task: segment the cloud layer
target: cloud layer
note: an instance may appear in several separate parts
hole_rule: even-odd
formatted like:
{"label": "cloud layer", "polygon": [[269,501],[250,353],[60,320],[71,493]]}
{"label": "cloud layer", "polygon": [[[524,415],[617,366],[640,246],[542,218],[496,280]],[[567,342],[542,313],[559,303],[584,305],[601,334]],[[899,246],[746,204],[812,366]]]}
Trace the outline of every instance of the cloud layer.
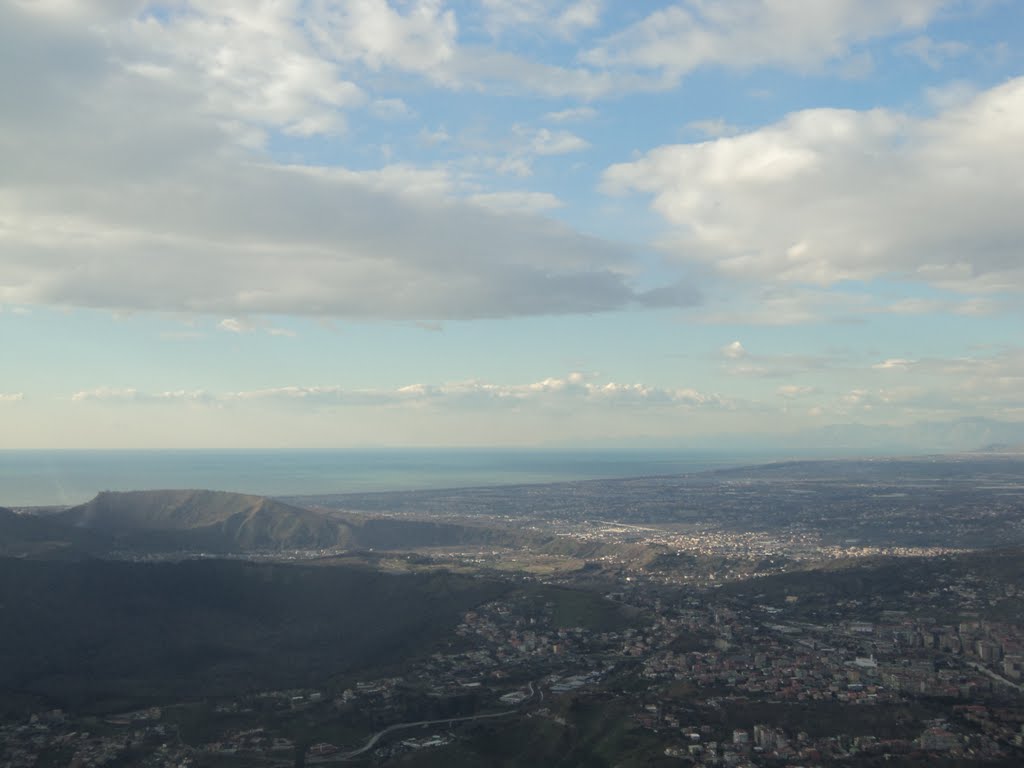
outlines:
{"label": "cloud layer", "polygon": [[[846,56],[868,39],[917,30],[959,3],[943,0],[822,0],[810,11],[800,4],[690,0],[667,5],[613,32],[604,26],[610,10],[599,2],[484,3],[474,11],[433,0],[349,3],[190,0],[165,7],[144,2],[76,3],[48,0],[0,7],[0,95],[9,106],[0,117],[0,242],[4,255],[0,302],[235,315],[287,314],[368,319],[436,320],[600,312],[635,306],[686,306],[701,300],[697,287],[681,282],[648,288],[639,254],[621,244],[588,236],[544,215],[565,206],[552,192],[493,189],[458,177],[452,165],[421,168],[396,163],[371,170],[283,165],[266,150],[276,137],[344,141],[352,112],[412,114],[400,97],[375,91],[388,77],[409,76],[454,92],[496,84],[521,92],[594,98],[617,92],[669,87],[696,68],[774,66],[803,71]],[[1019,253],[1024,131],[1024,80],[1014,80],[928,119],[888,111],[806,110],[761,129],[695,144],[665,146],[606,170],[605,189],[650,194],[656,208],[676,229],[669,247],[684,261],[709,263],[726,276],[826,284],[892,275],[968,291],[1013,291],[1022,285]],[[530,174],[532,160],[590,152],[589,140],[563,128],[512,126],[519,147],[494,160],[493,173]],[[529,58],[505,45],[526,35],[555,38],[577,53],[562,65]],[[544,113],[552,123],[594,117],[593,107],[576,106]],[[939,55],[920,34],[908,50]]]}
{"label": "cloud layer", "polygon": [[133,388],[100,388],[76,392],[71,397],[72,402],[95,402],[135,404],[172,402],[218,404],[254,402],[272,402],[313,406],[351,406],[434,405],[450,407],[487,407],[497,404],[511,406],[588,404],[606,406],[668,406],[685,409],[732,409],[735,405],[718,395],[699,392],[691,388],[665,388],[634,383],[599,382],[581,373],[573,373],[563,377],[552,377],[524,384],[500,384],[473,380],[440,384],[413,384],[391,389],[355,389],[334,385],[299,386],[293,385],[215,394],[204,390],[186,391],[143,392]]}
{"label": "cloud layer", "polygon": [[[179,32],[171,63],[135,60],[136,50],[119,39],[122,28],[112,24],[106,37],[74,16],[0,8],[0,96],[13,107],[0,114],[0,150],[5,166],[0,185],[0,240],[5,262],[0,279],[0,302],[235,315],[267,313],[363,318],[444,319],[607,311],[666,298],[632,288],[630,252],[533,213],[557,204],[551,196],[459,196],[445,173],[399,166],[364,172],[279,165],[246,149],[264,125],[301,134],[342,128],[324,120],[359,99],[352,87],[327,87],[336,75],[301,57],[291,59],[268,46],[290,43],[281,30],[283,4],[192,4],[168,20],[148,19],[129,24],[133,43]],[[364,5],[332,7],[355,46],[352,54],[365,66],[410,66],[427,54],[418,51],[419,27],[439,23],[430,3],[421,3],[382,31],[360,33],[362,21],[348,18]],[[535,151],[549,154],[582,149],[586,144],[570,133],[545,131],[534,136]],[[154,51],[174,47],[156,41]],[[62,57],[45,55],[56,46]]]}

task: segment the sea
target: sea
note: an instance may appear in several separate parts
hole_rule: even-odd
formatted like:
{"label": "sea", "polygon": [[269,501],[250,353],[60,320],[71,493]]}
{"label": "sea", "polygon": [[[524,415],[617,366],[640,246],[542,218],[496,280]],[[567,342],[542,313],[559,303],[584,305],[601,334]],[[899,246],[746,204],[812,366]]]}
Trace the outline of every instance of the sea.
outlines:
{"label": "sea", "polygon": [[207,489],[273,496],[435,489],[682,474],[718,468],[758,463],[764,456],[686,452],[441,449],[372,450],[207,451],[203,450],[147,451],[98,451],[66,450],[0,451],[0,506],[13,507],[73,505],[87,501],[101,491],[172,489]]}

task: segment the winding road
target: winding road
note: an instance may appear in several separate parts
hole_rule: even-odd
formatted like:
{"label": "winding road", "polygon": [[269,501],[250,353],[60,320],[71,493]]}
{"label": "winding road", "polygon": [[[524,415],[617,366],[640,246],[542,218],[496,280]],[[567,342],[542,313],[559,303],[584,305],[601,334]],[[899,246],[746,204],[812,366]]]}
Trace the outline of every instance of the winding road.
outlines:
{"label": "winding road", "polygon": [[[469,716],[418,721],[392,725],[372,735],[365,745],[355,750],[336,756],[332,756],[331,760],[347,760],[363,754],[374,748],[381,738],[395,731],[430,725],[449,724],[471,721],[504,717],[521,712],[522,708],[516,708],[499,712]],[[539,693],[543,701],[543,692],[537,689],[531,681],[529,685],[531,699]]]}

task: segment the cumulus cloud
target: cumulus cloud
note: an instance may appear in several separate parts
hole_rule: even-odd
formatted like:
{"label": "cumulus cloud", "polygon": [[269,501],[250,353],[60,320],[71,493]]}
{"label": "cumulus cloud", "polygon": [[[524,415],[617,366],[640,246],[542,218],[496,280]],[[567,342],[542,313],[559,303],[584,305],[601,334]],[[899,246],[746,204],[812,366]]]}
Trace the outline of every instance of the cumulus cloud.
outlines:
{"label": "cumulus cloud", "polygon": [[[606,311],[646,301],[629,283],[632,256],[624,247],[582,235],[564,225],[528,212],[497,210],[501,199],[459,200],[444,172],[397,166],[368,172],[276,166],[238,146],[239,123],[221,118],[236,111],[243,123],[269,121],[286,131],[318,108],[300,100],[280,112],[253,111],[205,88],[206,79],[189,73],[163,78],[124,64],[129,47],[112,57],[108,41],[73,19],[43,17],[0,7],[0,95],[11,108],[0,114],[0,151],[5,161],[0,183],[0,245],[6,257],[0,283],[0,302],[216,314],[234,317],[272,313],[361,318],[444,319]],[[259,5],[259,14],[240,11],[249,4],[193,4],[169,21],[154,18],[136,22],[144,28],[211,23],[208,15],[228,15],[240,26],[276,29],[287,3]],[[552,131],[534,136],[535,150],[551,153],[582,148],[580,138]],[[247,85],[241,77],[238,93],[274,92],[274,80]],[[432,24],[442,12],[429,3],[419,3],[424,17],[409,24]],[[234,83],[237,60],[226,54],[224,80]],[[534,211],[554,201],[536,196],[526,201]],[[399,24],[395,47],[414,35]],[[60,58],[39,54],[57,44],[64,53]],[[376,54],[382,67],[391,47]]]}
{"label": "cumulus cloud", "polygon": [[1024,78],[1018,78],[979,94],[967,102],[924,119],[886,110],[815,109],[793,113],[779,123],[733,137],[654,149],[636,161],[612,166],[604,174],[605,189],[611,193],[640,192],[652,195],[654,208],[675,228],[664,244],[683,259],[704,261],[731,277],[828,285],[838,281],[896,277],[966,292],[1000,291],[1019,292],[1024,285],[1024,264],[1019,257],[1024,228],[1019,212],[1024,205],[1024,154],[1017,150],[1024,142]]}
{"label": "cumulus cloud", "polygon": [[895,369],[906,370],[914,365],[914,361],[897,358],[891,358],[871,366],[875,369],[880,370],[890,370]]}
{"label": "cumulus cloud", "polygon": [[550,122],[560,123],[589,120],[597,116],[597,110],[592,107],[576,107],[552,112],[549,112],[544,115],[544,119]]}
{"label": "cumulus cloud", "polygon": [[[181,0],[154,11],[142,0],[41,0],[14,4],[37,15],[101,27],[109,40],[131,45],[141,54],[133,65],[157,79],[187,75],[201,80],[209,109],[260,125],[276,125],[298,136],[344,132],[346,111],[366,105],[370,97],[356,81],[380,72],[421,77],[434,86],[456,89],[491,88],[591,99],[614,93],[671,88],[684,75],[706,64],[744,69],[763,64],[805,71],[848,56],[856,46],[871,39],[922,28],[942,10],[960,0],[816,0],[811,11],[805,5],[744,0],[716,3],[692,0],[664,4],[624,30],[603,35],[603,0],[484,0],[476,6],[451,6],[440,0],[359,0]],[[572,44],[564,66],[513,53],[505,39],[555,38]],[[239,132],[258,144],[264,137],[258,130]],[[480,32],[491,37],[490,45],[479,44]]]}
{"label": "cumulus cloud", "polygon": [[590,146],[587,141],[567,131],[551,131],[547,129],[540,129],[534,136],[531,142],[531,149],[535,154],[544,156],[565,154],[585,150]]}
{"label": "cumulus cloud", "polygon": [[[454,11],[445,8],[441,0],[413,0],[396,7],[385,0],[368,0],[352,3],[341,3],[317,0],[306,11],[310,32],[323,49],[339,61],[358,61],[373,69],[388,67],[417,72],[437,72],[439,65],[451,58],[454,50],[458,26]],[[289,14],[295,19],[297,6],[293,3]]]}
{"label": "cumulus cloud", "polygon": [[732,409],[735,403],[717,394],[700,392],[692,388],[666,388],[637,383],[601,382],[579,372],[562,377],[551,377],[523,384],[504,384],[473,380],[434,384],[418,383],[388,389],[348,388],[337,385],[293,385],[215,394],[200,390],[147,393],[131,388],[102,388],[74,393],[71,398],[75,402],[139,403],[180,402],[219,404],[253,402],[272,402],[314,405],[374,406],[429,405],[460,407],[507,405],[556,405],[560,403],[600,406],[643,406],[691,409]]}
{"label": "cumulus cloud", "polygon": [[563,377],[552,377],[524,384],[500,384],[473,380],[440,384],[413,384],[387,390],[375,389],[348,389],[338,386],[294,386],[230,393],[224,398],[239,400],[277,400],[348,404],[375,404],[382,405],[435,403],[441,405],[476,405],[576,402],[612,405],[670,405],[688,407],[728,407],[727,401],[718,395],[702,393],[690,388],[669,389],[637,384],[592,381],[579,372]]}
{"label": "cumulus cloud", "polygon": [[[147,15],[113,28],[112,33],[133,57],[133,71],[156,81],[182,77],[201,87],[207,109],[226,119],[279,128],[290,134],[304,136],[342,132],[345,126],[344,111],[365,104],[366,96],[362,89],[343,74],[339,58],[323,55],[317,44],[317,34],[329,17],[318,13],[319,23],[311,27],[295,23],[300,4],[292,0],[284,2],[240,2],[236,0],[192,0],[160,15]],[[355,4],[370,13],[369,3]]]}
{"label": "cumulus cloud", "polygon": [[728,344],[720,349],[722,356],[728,359],[734,360],[743,358],[747,356],[747,352],[740,341],[736,340]]}
{"label": "cumulus cloud", "polygon": [[118,388],[103,387],[95,389],[79,391],[72,394],[70,399],[74,402],[144,403],[171,403],[175,402],[204,403],[212,402],[214,398],[208,393],[202,390],[177,390],[151,393],[140,391],[134,388]]}
{"label": "cumulus cloud", "polygon": [[219,322],[218,326],[221,330],[233,333],[244,333],[252,331],[254,327],[250,322],[236,318],[225,318]]}
{"label": "cumulus cloud", "polygon": [[777,394],[783,398],[792,399],[806,396],[812,394],[816,391],[814,387],[802,385],[794,385],[793,384],[780,386],[777,390]]}
{"label": "cumulus cloud", "polygon": [[15,393],[0,393],[0,402],[15,402],[24,400],[24,393],[20,392]]}

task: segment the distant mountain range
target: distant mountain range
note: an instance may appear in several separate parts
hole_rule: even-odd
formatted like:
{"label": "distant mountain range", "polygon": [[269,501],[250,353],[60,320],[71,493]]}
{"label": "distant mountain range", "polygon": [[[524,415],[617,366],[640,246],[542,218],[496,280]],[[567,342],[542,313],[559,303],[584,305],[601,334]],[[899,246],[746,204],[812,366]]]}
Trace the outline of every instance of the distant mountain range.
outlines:
{"label": "distant mountain range", "polygon": [[996,420],[978,417],[943,421],[921,421],[903,425],[845,423],[827,425],[786,433],[764,433],[744,432],[711,436],[700,435],[689,438],[643,438],[626,445],[619,441],[611,444],[595,443],[589,448],[622,449],[627,447],[644,450],[713,452],[717,454],[743,456],[756,455],[769,459],[786,455],[807,457],[830,458],[859,456],[910,455],[974,452],[989,446],[1016,447],[1017,452],[1024,450],[1024,421]]}
{"label": "distant mountain range", "polygon": [[1024,454],[1024,443],[1013,444],[1001,443],[994,443],[978,449],[977,453],[1002,454],[1008,454],[1013,455]]}

